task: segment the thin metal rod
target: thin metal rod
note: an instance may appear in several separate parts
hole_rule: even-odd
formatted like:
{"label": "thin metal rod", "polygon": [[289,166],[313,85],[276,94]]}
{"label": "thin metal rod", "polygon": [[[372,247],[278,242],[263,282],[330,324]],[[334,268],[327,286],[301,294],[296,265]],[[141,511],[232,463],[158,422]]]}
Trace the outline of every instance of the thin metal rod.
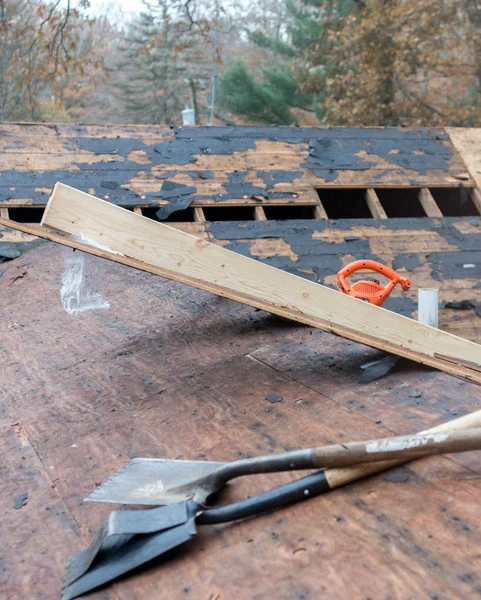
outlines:
{"label": "thin metal rod", "polygon": [[218,30],[217,26],[218,12],[217,12],[214,23],[213,34],[213,63],[212,67],[211,90],[211,95],[209,111],[209,125],[213,126],[214,119],[216,96],[217,70],[217,62],[218,40]]}

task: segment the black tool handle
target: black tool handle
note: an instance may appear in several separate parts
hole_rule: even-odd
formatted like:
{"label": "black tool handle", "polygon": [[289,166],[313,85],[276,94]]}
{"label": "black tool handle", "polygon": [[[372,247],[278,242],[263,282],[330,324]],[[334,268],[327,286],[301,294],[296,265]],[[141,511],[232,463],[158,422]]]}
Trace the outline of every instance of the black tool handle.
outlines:
{"label": "black tool handle", "polygon": [[227,506],[208,509],[201,513],[195,521],[199,524],[211,524],[227,522],[256,515],[302,501],[329,491],[329,485],[323,471],[316,473],[250,498]]}

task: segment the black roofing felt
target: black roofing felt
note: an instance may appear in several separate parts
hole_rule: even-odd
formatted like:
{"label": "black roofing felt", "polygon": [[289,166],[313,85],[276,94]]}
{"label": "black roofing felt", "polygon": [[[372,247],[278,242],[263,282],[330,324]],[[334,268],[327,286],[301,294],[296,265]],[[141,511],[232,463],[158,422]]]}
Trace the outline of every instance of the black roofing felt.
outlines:
{"label": "black roofing felt", "polygon": [[[32,198],[34,204],[46,204],[48,193],[39,188],[51,188],[59,180],[86,192],[92,187],[97,195],[108,195],[110,201],[123,206],[138,205],[140,194],[125,187],[140,173],[163,180],[157,192],[143,194],[143,204],[157,206],[159,198],[169,203],[161,212],[164,218],[187,206],[194,198],[218,201],[228,198],[288,198],[295,189],[278,192],[271,190],[279,182],[289,183],[303,176],[302,171],[273,169],[269,171],[261,170],[257,174],[263,181],[263,187],[246,181],[247,171],[232,171],[227,173],[228,180],[224,185],[224,192],[203,196],[197,194],[196,180],[213,178],[212,171],[173,168],[163,173],[158,173],[158,166],[171,165],[181,166],[194,165],[201,155],[229,155],[235,152],[255,150],[258,140],[270,140],[301,145],[306,157],[302,166],[328,182],[334,182],[342,171],[354,171],[370,169],[377,164],[373,157],[381,157],[391,168],[377,168],[371,180],[381,184],[388,178],[391,184],[395,184],[395,173],[408,168],[411,173],[425,174],[426,170],[447,171],[454,151],[444,142],[449,138],[445,132],[423,128],[406,129],[398,128],[341,128],[243,127],[216,127],[174,128],[174,139],[151,144],[132,138],[73,137],[66,149],[72,151],[72,166],[75,170],[63,169],[40,172],[4,171],[0,173],[0,200]],[[82,162],[78,160],[78,149],[110,157],[98,162]],[[152,162],[140,164],[129,159],[129,152],[143,150]],[[180,174],[191,176],[192,184],[185,187],[169,179]]]}

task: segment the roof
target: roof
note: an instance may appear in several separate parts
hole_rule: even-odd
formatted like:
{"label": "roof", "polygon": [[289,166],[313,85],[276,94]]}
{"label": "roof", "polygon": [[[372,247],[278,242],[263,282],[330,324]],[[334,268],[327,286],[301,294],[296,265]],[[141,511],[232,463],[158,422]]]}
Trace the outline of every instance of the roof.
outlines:
{"label": "roof", "polygon": [[[7,596],[58,598],[66,556],[86,546],[111,507],[81,501],[94,487],[135,456],[224,460],[333,442],[351,441],[418,431],[480,408],[481,388],[409,362],[400,365],[384,380],[360,385],[360,365],[379,356],[377,352],[317,330],[287,322],[230,301],[112,263],[102,262],[102,281],[111,309],[70,316],[62,309],[58,297],[62,263],[61,247],[48,243],[5,265],[0,284],[2,340],[1,345],[2,409],[0,413],[2,464],[2,588]],[[157,562],[91,598],[301,598],[372,597],[373,581],[379,597],[471,597],[479,589],[479,498],[478,456],[471,453],[428,458],[265,516],[232,525],[200,527],[198,537],[164,562]],[[219,501],[241,499],[287,480],[288,474],[236,479]],[[14,497],[28,492],[27,505],[14,510]]]}
{"label": "roof", "polygon": [[[336,287],[336,272],[354,258],[369,258],[386,263],[410,278],[414,285],[407,294],[396,289],[385,307],[409,316],[416,316],[417,287],[439,287],[442,306],[440,327],[472,341],[481,341],[481,320],[474,310],[481,303],[481,233],[480,222],[481,198],[475,184],[480,182],[481,129],[226,127],[173,128],[161,126],[0,124],[0,208],[13,219],[39,220],[54,183],[58,180],[156,219],[158,214],[171,225],[309,279]],[[28,242],[33,238],[0,228],[0,251]],[[456,309],[457,303],[464,301],[469,310]]]}

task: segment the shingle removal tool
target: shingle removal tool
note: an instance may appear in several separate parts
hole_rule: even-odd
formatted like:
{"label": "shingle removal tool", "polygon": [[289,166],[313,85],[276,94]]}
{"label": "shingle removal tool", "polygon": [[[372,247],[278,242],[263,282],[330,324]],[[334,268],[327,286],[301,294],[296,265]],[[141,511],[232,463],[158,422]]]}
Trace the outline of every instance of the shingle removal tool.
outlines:
{"label": "shingle removal tool", "polygon": [[[135,505],[158,505],[171,504],[191,499],[202,504],[229,481],[240,476],[273,472],[350,467],[357,464],[393,460],[402,462],[428,455],[481,449],[481,429],[449,430],[446,426],[446,431],[438,432],[427,431],[420,434],[384,438],[362,442],[338,444],[246,459],[232,462],[221,462],[136,458],[100,486],[88,497],[88,501],[110,502]],[[481,425],[481,412],[476,425]],[[454,425],[456,420],[445,425]]]}
{"label": "shingle removal tool", "polygon": [[[392,460],[361,464],[347,468],[329,468],[254,497],[224,507],[206,508],[202,502],[191,499],[155,509],[121,511],[126,517],[109,517],[89,548],[72,556],[68,563],[62,600],[70,600],[112,580],[190,540],[196,532],[196,524],[210,524],[226,522],[256,515],[324,493],[360,479],[398,465],[415,456],[411,453],[401,459],[398,454],[390,454]],[[474,428],[481,427],[481,410],[432,428],[416,436],[410,436],[415,445],[407,450],[417,450],[423,434],[430,434],[471,431],[476,439],[480,432]],[[104,493],[102,500],[109,501]],[[385,438],[384,443],[395,438]],[[468,450],[466,445],[458,449]]]}
{"label": "shingle removal tool", "polygon": [[250,498],[227,506],[208,508],[192,500],[187,500],[179,503],[152,509],[115,511],[107,518],[89,547],[71,556],[68,561],[64,579],[62,600],[69,600],[107,583],[189,541],[196,533],[196,525],[205,525],[223,523],[254,516],[298,502],[320,494],[329,489],[323,472],[319,472]]}

